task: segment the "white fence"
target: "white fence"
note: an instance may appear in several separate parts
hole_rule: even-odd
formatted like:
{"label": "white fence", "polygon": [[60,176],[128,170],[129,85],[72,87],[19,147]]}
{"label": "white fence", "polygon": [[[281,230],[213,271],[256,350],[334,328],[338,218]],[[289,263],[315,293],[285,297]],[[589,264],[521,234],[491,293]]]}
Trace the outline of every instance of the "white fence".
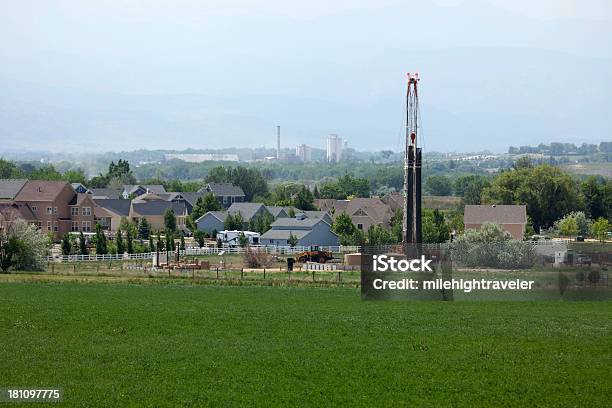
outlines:
{"label": "white fence", "polygon": [[[132,260],[147,260],[152,259],[156,252],[148,252],[149,253],[126,254],[84,255],[66,255],[50,256],[46,258],[46,262],[90,262],[109,261]],[[179,251],[179,256],[217,255],[222,254],[241,254],[245,252],[246,248],[233,246],[227,247],[219,248],[215,247],[189,248]],[[309,250],[309,247],[270,246],[250,246],[251,249],[263,251],[271,254],[282,255],[291,255]],[[356,246],[322,246],[318,249],[338,253],[344,253],[359,252],[360,247]],[[170,258],[175,255],[174,251],[168,251]],[[159,252],[167,253],[164,250]]]}

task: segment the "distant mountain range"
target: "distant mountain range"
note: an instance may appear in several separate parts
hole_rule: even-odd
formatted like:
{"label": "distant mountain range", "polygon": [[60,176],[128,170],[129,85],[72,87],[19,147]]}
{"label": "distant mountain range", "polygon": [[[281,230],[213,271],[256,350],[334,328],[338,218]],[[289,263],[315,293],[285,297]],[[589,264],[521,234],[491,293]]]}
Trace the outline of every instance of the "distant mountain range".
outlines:
{"label": "distant mountain range", "polygon": [[[96,65],[96,59],[79,61],[83,72],[70,68],[82,83],[87,76],[109,78],[107,91],[91,91],[65,84],[41,85],[34,79],[18,74],[19,65],[37,61],[0,54],[0,150],[33,149],[56,151],[112,151],[140,149],[218,148],[228,146],[275,146],[276,125],[281,124],[283,147],[304,143],[323,148],[327,134],[338,133],[355,149],[401,149],[406,70],[420,70],[422,134],[425,149],[441,151],[505,151],[507,147],[554,141],[581,143],[612,140],[612,49],[606,41],[612,37],[612,28],[603,22],[579,21],[540,21],[504,12],[479,1],[456,8],[437,8],[429,4],[417,6],[417,19],[407,19],[412,10],[406,6],[345,12],[314,20],[262,21],[255,18],[247,20],[236,35],[215,39],[221,43],[205,56],[195,47],[183,71],[169,70],[187,58],[183,47],[159,57],[151,69],[144,68],[144,60],[125,67],[139,72],[127,78]],[[38,69],[50,75],[68,68],[69,61],[50,60]],[[137,90],[157,80],[168,90],[148,96]],[[171,83],[194,84],[189,94],[169,91]],[[220,19],[216,26],[231,26],[232,21]],[[115,46],[120,54],[124,46],[119,42]]]}

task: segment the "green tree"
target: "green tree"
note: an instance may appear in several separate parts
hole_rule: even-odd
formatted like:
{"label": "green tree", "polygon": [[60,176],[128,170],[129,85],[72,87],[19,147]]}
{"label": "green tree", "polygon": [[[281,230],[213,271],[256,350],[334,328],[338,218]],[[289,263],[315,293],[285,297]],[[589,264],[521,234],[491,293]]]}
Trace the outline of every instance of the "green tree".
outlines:
{"label": "green tree", "polygon": [[153,238],[152,234],[150,234],[148,240],[149,238],[149,245],[148,243],[149,248],[149,252],[154,252],[155,250]]}
{"label": "green tree", "polygon": [[134,253],[134,249],[133,236],[130,229],[129,228],[126,232],[126,250],[128,254],[132,254]]}
{"label": "green tree", "polygon": [[244,229],[244,220],[241,213],[239,212],[234,213],[236,214],[228,214],[225,221],[224,222],[224,228],[227,230],[236,230],[240,231]]}
{"label": "green tree", "polygon": [[96,254],[98,255],[102,255],[107,254],[107,240],[101,225],[97,222],[96,227],[95,242],[96,250]]}
{"label": "green tree", "polygon": [[298,242],[299,242],[297,236],[295,236],[290,230],[290,233],[287,241],[289,246],[293,248],[293,247],[297,246]]}
{"label": "green tree", "polygon": [[610,222],[606,219],[600,216],[592,225],[592,231],[594,236],[602,242],[606,240],[608,232],[611,230],[611,226]]}
{"label": "green tree", "polygon": [[579,228],[575,218],[571,216],[567,216],[560,220],[557,226],[558,228],[558,232],[563,236],[574,236],[579,234]]}
{"label": "green tree", "polygon": [[612,180],[595,176],[591,176],[581,183],[581,190],[584,197],[585,207],[587,215],[594,219],[602,217],[609,220],[612,219]]}
{"label": "green tree", "polygon": [[69,234],[67,232],[63,237],[61,242],[62,254],[65,255],[70,255],[72,250],[72,246],[70,240]]}
{"label": "green tree", "polygon": [[14,260],[17,256],[19,252],[21,245],[20,241],[16,235],[11,235],[11,236],[0,238],[0,269],[2,269],[3,273],[7,273],[10,267],[13,266]]}
{"label": "green tree", "polygon": [[312,193],[306,186],[302,186],[298,193],[293,197],[292,205],[299,209],[306,211],[311,210],[315,210],[316,208],[313,203],[314,202],[314,198]]}
{"label": "green tree", "polygon": [[160,251],[160,252],[164,250],[164,242],[161,238],[161,236],[159,232],[159,230],[157,234],[156,247],[156,251]]}
{"label": "green tree", "polygon": [[164,223],[166,234],[170,233],[173,234],[176,232],[177,228],[177,223],[175,214],[172,208],[167,208],[164,214]]}
{"label": "green tree", "polygon": [[80,255],[86,255],[89,253],[88,252],[84,235],[82,231],[81,231],[79,235],[79,251]]}
{"label": "green tree", "polygon": [[448,196],[452,194],[452,184],[451,180],[447,177],[443,176],[429,176],[426,181],[425,186],[427,190],[431,195],[442,196]]}
{"label": "green tree", "polygon": [[450,227],[446,224],[444,214],[437,209],[432,211],[427,209],[423,211],[422,224],[423,242],[428,243],[442,243],[447,242],[450,238]]}
{"label": "green tree", "polygon": [[123,240],[122,232],[120,229],[117,231],[116,240],[116,250],[118,254],[123,254],[125,251],[125,246]]}
{"label": "green tree", "polygon": [[241,231],[238,237],[238,242],[240,247],[246,247],[248,243],[248,240],[245,234]]}
{"label": "green tree", "polygon": [[204,247],[205,241],[205,235],[203,231],[198,230],[194,232],[194,238],[200,248]]}
{"label": "green tree", "polygon": [[217,198],[211,193],[208,193],[198,198],[194,207],[191,215],[193,220],[195,221],[203,215],[211,211],[221,211],[223,208],[221,204]]}
{"label": "green tree", "polygon": [[527,214],[533,219],[534,229],[539,230],[540,227],[548,227],[563,215],[575,210],[581,206],[578,186],[568,174],[564,173],[558,168],[546,164],[533,167],[525,167],[503,172],[492,181],[491,185],[483,190],[482,195],[483,203],[490,204],[523,204],[527,206]]}
{"label": "green tree", "polygon": [[150,238],[151,232],[151,226],[147,219],[145,217],[141,217],[138,223],[137,233],[137,237],[140,239],[146,240]]}
{"label": "green tree", "polygon": [[369,245],[376,246],[386,245],[391,244],[396,242],[392,233],[388,230],[379,225],[371,225],[367,232],[367,240]]}
{"label": "green tree", "polygon": [[184,236],[185,235],[181,234],[180,239],[180,248],[181,250],[185,250],[186,249]]}

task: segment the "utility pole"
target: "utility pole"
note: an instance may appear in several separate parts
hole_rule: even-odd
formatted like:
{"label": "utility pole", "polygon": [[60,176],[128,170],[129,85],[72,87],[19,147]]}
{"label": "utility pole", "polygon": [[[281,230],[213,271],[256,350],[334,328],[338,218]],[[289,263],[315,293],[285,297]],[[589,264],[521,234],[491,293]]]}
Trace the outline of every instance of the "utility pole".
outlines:
{"label": "utility pole", "polygon": [[404,198],[403,225],[403,242],[404,252],[409,256],[409,248],[416,248],[416,245],[422,243],[421,214],[421,169],[422,165],[421,150],[418,146],[418,131],[419,109],[418,92],[417,85],[420,79],[418,73],[412,75],[408,72],[408,82],[406,98],[406,124],[405,147],[404,174],[404,184],[403,188]]}

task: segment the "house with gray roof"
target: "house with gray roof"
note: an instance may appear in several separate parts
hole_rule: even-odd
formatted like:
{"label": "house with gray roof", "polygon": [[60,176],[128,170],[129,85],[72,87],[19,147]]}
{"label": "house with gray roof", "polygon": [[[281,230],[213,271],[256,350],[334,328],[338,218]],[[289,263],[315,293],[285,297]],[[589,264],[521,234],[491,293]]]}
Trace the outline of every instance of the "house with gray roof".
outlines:
{"label": "house with gray roof", "polygon": [[166,191],[163,185],[124,185],[121,194],[125,200],[131,197],[137,197],[147,193],[161,194],[166,193]]}
{"label": "house with gray roof", "polygon": [[525,233],[527,221],[526,205],[466,205],[464,211],[464,223],[465,229],[479,229],[483,224],[490,223],[498,224],[516,240],[522,240]]}
{"label": "house with gray roof", "polygon": [[26,179],[0,179],[0,200],[14,200],[17,195],[25,185],[27,181]]}
{"label": "house with gray roof", "polygon": [[228,213],[235,215],[240,213],[245,223],[247,223],[259,216],[266,214],[272,215],[264,204],[260,203],[234,202],[228,209]]}
{"label": "house with gray roof", "polygon": [[327,222],[322,218],[305,218],[301,219],[293,218],[279,218],[271,224],[271,229],[269,230],[260,237],[260,243],[264,245],[285,246],[289,245],[289,240],[291,235],[297,237],[297,246],[311,246],[315,245],[324,246],[335,246],[339,245],[339,237],[331,229],[331,224]]}
{"label": "house with gray roof", "polygon": [[198,230],[202,231],[210,235],[214,232],[218,232],[224,230],[224,224],[229,212],[224,211],[210,211],[203,215],[195,221],[197,226]]}
{"label": "house with gray roof", "polygon": [[129,200],[121,199],[94,199],[95,206],[94,207],[94,213],[96,221],[106,230],[115,231],[119,228],[122,217],[129,218],[131,203]]}
{"label": "house with gray roof", "polygon": [[141,218],[145,218],[151,225],[151,231],[159,231],[164,230],[165,226],[164,221],[164,214],[168,209],[172,209],[176,218],[177,228],[185,230],[187,227],[187,218],[189,214],[185,203],[181,202],[175,202],[160,200],[155,200],[140,202],[132,201],[129,214],[129,218],[137,224]]}
{"label": "house with gray roof", "polygon": [[240,186],[236,186],[230,183],[209,183],[197,192],[202,193],[212,193],[219,201],[226,208],[230,207],[232,203],[243,202],[245,201],[245,196],[244,192]]}

